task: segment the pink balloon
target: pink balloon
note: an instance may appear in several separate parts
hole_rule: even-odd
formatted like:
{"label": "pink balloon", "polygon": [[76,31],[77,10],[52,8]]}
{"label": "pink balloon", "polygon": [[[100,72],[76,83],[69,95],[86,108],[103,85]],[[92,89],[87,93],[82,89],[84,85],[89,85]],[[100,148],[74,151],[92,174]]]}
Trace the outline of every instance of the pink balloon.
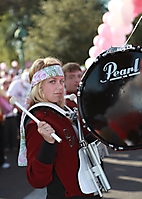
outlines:
{"label": "pink balloon", "polygon": [[92,46],[89,50],[89,55],[91,58],[95,58],[100,54],[102,53],[100,52],[104,51],[97,46]]}
{"label": "pink balloon", "polygon": [[134,8],[133,12],[134,12],[135,17],[142,13],[142,1],[140,0],[132,0],[132,1]]}
{"label": "pink balloon", "polygon": [[126,36],[122,36],[120,37],[113,37],[112,40],[112,46],[116,47],[119,46],[117,47],[124,45],[124,44],[126,40]]}
{"label": "pink balloon", "polygon": [[112,36],[117,37],[122,37],[120,36],[124,35],[123,29],[119,27],[111,27],[111,30]]}
{"label": "pink balloon", "polygon": [[130,34],[133,29],[133,24],[131,23],[127,25],[123,25],[122,30],[123,28],[123,30],[126,35]]}
{"label": "pink balloon", "polygon": [[132,1],[126,1],[122,2],[121,6],[120,11],[122,15],[123,22],[126,24],[130,24],[134,19],[133,10],[133,6]]}
{"label": "pink balloon", "polygon": [[107,19],[110,14],[110,12],[107,12],[103,15],[102,20],[104,23],[107,23]]}
{"label": "pink balloon", "polygon": [[127,25],[124,24],[119,27],[115,27],[117,28],[114,27],[111,27],[112,36],[119,37],[130,34],[133,28],[133,24],[131,23]]}
{"label": "pink balloon", "polygon": [[111,41],[107,39],[102,37],[99,41],[98,46],[100,48],[104,50],[106,50],[111,47]]}
{"label": "pink balloon", "polygon": [[99,40],[102,38],[100,37],[102,36],[98,35],[94,37],[93,41],[94,47],[96,45],[97,47]]}
{"label": "pink balloon", "polygon": [[111,32],[110,28],[107,24],[103,23],[104,24],[99,25],[98,30],[98,34],[103,37],[108,38],[112,37],[111,36]]}

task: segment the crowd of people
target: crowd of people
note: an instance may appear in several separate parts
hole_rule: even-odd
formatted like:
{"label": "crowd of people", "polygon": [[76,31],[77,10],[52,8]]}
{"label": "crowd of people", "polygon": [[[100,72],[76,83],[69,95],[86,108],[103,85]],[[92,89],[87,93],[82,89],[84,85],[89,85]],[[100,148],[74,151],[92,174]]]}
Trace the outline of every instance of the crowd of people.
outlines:
{"label": "crowd of people", "polygon": [[[20,123],[22,111],[16,106],[9,105],[9,100],[12,96],[16,97],[18,102],[24,107],[31,110],[32,114],[40,121],[38,124],[29,117],[27,115],[24,119],[23,124],[25,131],[26,155],[24,161],[26,160],[26,171],[27,179],[32,186],[36,188],[40,188],[47,187],[47,199],[63,199],[67,198],[76,199],[86,198],[91,199],[100,197],[99,193],[95,189],[93,193],[86,193],[82,191],[79,184],[77,175],[80,163],[78,152],[80,145],[78,137],[79,131],[75,118],[67,117],[66,113],[73,114],[74,107],[78,108],[78,104],[65,97],[73,93],[77,96],[77,88],[81,79],[83,72],[79,64],[74,62],[70,62],[63,65],[61,61],[54,57],[49,57],[45,58],[41,58],[36,60],[29,69],[25,69],[20,75],[15,76],[9,81],[6,80],[2,82],[1,89],[1,96],[11,108],[9,111],[4,111],[3,103],[0,103],[2,119],[1,124],[3,140],[2,144],[2,161],[0,160],[1,168],[8,168],[11,166],[4,161],[4,151],[15,150],[20,149]],[[89,143],[97,139],[86,130],[82,127],[85,139]],[[58,135],[63,140],[59,144],[53,137],[54,133]],[[56,108],[56,110],[44,105],[45,102]],[[65,109],[69,106],[69,110]],[[40,103],[42,104],[36,107]]]}
{"label": "crowd of people", "polygon": [[25,69],[22,73],[18,73],[18,69],[9,69],[9,71],[3,71],[0,81],[0,112],[1,118],[0,123],[1,121],[0,128],[1,126],[0,134],[1,138],[0,140],[1,144],[0,149],[0,164],[1,168],[6,169],[10,167],[10,164],[5,162],[6,157],[5,153],[11,151],[18,151],[19,143],[19,133],[21,114],[21,110],[16,107],[11,105],[9,101],[9,99],[13,96],[15,96],[20,103],[24,106],[25,106],[25,100],[26,96],[29,91],[30,87],[30,85],[28,82],[28,69]]}

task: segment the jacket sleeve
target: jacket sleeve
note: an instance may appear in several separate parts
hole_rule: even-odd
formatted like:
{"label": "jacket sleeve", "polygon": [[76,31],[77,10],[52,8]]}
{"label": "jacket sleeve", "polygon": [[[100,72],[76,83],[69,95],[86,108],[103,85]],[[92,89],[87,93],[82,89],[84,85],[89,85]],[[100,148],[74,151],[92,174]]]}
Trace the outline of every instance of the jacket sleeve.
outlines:
{"label": "jacket sleeve", "polygon": [[52,175],[53,163],[55,155],[56,147],[56,143],[52,144],[49,143],[44,140],[42,136],[38,133],[37,128],[37,124],[34,122],[32,121],[28,123],[26,127],[26,137],[27,155],[28,165],[26,170],[27,178],[30,184],[35,188],[42,188],[48,185],[52,180]]}

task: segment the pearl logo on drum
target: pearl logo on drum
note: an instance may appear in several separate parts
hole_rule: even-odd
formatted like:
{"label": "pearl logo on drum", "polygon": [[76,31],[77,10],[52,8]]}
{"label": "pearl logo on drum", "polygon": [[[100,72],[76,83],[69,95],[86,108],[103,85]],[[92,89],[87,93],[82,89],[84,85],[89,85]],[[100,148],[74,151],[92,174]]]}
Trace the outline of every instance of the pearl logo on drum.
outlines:
{"label": "pearl logo on drum", "polygon": [[114,62],[110,62],[106,64],[103,68],[103,70],[106,74],[106,79],[102,80],[99,81],[102,83],[104,83],[108,81],[113,81],[124,78],[137,75],[140,74],[139,67],[139,60],[141,59],[137,58],[134,61],[134,66],[127,68],[123,68],[125,69],[118,70],[118,65]]}

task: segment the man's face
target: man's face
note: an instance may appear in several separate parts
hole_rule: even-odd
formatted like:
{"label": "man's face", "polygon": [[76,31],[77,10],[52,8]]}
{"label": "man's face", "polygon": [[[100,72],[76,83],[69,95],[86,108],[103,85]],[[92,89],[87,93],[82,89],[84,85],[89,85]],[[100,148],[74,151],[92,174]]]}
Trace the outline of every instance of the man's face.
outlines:
{"label": "man's face", "polygon": [[70,72],[66,72],[65,79],[65,87],[67,92],[77,93],[75,92],[77,92],[77,88],[81,79],[83,73],[81,72],[83,71],[75,70],[77,71]]}

